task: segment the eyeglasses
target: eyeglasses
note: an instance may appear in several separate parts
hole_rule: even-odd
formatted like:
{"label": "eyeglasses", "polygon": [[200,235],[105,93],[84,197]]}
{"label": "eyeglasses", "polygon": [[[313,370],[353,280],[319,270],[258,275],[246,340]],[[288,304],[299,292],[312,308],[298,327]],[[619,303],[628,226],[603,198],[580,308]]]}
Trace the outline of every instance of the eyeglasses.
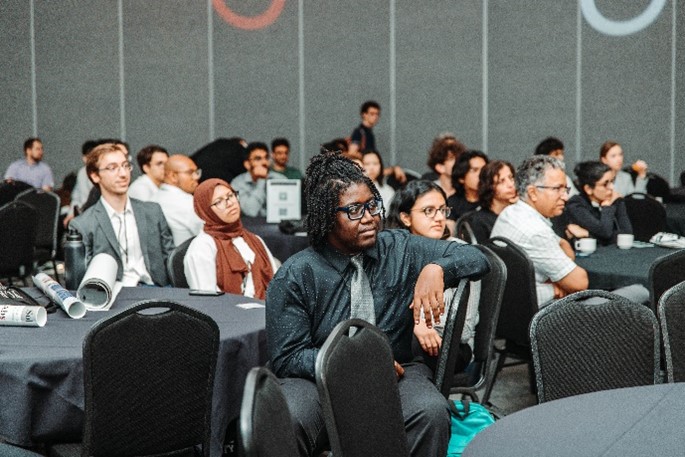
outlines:
{"label": "eyeglasses", "polygon": [[616,185],[615,184],[615,179],[611,180],[609,180],[602,182],[597,182],[595,186],[607,187]]}
{"label": "eyeglasses", "polygon": [[190,174],[193,178],[200,179],[200,178],[202,174],[202,169],[199,168],[195,170],[191,170],[177,171],[177,173],[186,173]]}
{"label": "eyeglasses", "polygon": [[439,208],[431,207],[427,207],[410,210],[413,211],[418,211],[423,212],[426,217],[430,218],[434,218],[439,211],[443,216],[447,218],[451,213],[452,208],[443,206]]}
{"label": "eyeglasses", "polygon": [[536,188],[553,190],[555,192],[559,194],[569,194],[569,193],[571,189],[569,186],[553,186],[535,185]]}
{"label": "eyeglasses", "polygon": [[101,172],[105,171],[109,173],[117,173],[122,167],[125,171],[129,172],[133,169],[132,163],[128,161],[120,164],[110,164],[103,168],[97,170]]}
{"label": "eyeglasses", "polygon": [[239,201],[239,192],[237,191],[232,192],[234,193],[230,193],[225,196],[225,197],[217,199],[214,203],[213,203],[209,206],[215,206],[219,209],[226,209],[228,205],[229,201],[235,199],[235,201]]}
{"label": "eyeglasses", "polygon": [[346,212],[349,219],[352,220],[358,220],[363,218],[366,210],[368,209],[371,216],[376,216],[381,212],[383,208],[383,204],[382,200],[374,198],[365,203],[357,203],[348,205],[344,207],[337,207],[336,211]]}

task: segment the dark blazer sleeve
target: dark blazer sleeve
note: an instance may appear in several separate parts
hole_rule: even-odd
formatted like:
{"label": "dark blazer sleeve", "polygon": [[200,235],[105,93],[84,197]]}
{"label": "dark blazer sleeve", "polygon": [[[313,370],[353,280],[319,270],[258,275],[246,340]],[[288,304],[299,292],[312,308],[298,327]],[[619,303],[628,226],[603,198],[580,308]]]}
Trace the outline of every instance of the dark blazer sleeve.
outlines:
{"label": "dark blazer sleeve", "polygon": [[605,207],[600,210],[593,207],[589,201],[580,195],[577,195],[568,200],[567,206],[570,223],[579,225],[587,230],[592,238],[597,238],[601,244],[610,244],[614,241],[618,232],[616,225],[616,205]]}

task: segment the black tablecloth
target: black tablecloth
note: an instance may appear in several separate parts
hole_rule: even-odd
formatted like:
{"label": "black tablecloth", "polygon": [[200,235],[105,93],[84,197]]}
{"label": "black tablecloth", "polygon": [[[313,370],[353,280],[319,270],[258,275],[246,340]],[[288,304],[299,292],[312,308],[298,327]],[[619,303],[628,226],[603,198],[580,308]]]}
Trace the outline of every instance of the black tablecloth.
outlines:
{"label": "black tablecloth", "polygon": [[255,234],[261,237],[274,256],[282,262],[284,262],[292,255],[300,251],[305,249],[310,245],[307,236],[289,235],[280,231],[278,224],[268,224],[265,217],[247,217],[243,216],[241,220],[245,228]]}
{"label": "black tablecloth", "polygon": [[603,456],[679,456],[685,454],[685,434],[682,427],[685,422],[685,383],[676,383],[603,391],[561,399],[528,408],[505,417],[477,435],[464,452],[463,457],[492,456],[524,457]]}
{"label": "black tablecloth", "polygon": [[0,327],[0,439],[27,447],[43,442],[80,440],[84,415],[84,401],[82,359],[82,344],[85,336],[94,323],[117,312],[138,301],[152,298],[173,300],[204,312],[216,321],[220,330],[220,344],[213,399],[211,456],[221,456],[224,437],[229,421],[239,415],[245,378],[250,368],[266,363],[266,337],[264,329],[264,309],[241,309],[236,304],[256,301],[242,296],[226,295],[215,297],[189,296],[187,289],[137,287],[123,288],[109,312],[89,312],[80,320],[69,319],[62,310],[48,316],[48,324],[42,328],[18,327]]}
{"label": "black tablecloth", "polygon": [[611,290],[637,283],[649,288],[648,275],[651,264],[658,258],[673,253],[673,249],[658,247],[634,248],[623,250],[614,245],[600,247],[592,254],[586,257],[577,256],[576,263],[588,272],[590,289],[596,289]]}

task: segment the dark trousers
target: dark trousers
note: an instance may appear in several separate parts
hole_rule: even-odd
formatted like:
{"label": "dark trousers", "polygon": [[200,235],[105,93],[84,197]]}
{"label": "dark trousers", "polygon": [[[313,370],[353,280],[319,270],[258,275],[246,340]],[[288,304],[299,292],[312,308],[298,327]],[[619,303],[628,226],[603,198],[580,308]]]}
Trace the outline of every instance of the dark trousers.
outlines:
{"label": "dark trousers", "polygon": [[[405,373],[398,383],[409,448],[412,456],[432,457],[445,455],[450,435],[450,413],[448,403],[431,381],[432,374],[430,369],[422,363],[405,364]],[[292,416],[298,442],[300,456],[304,457],[315,456],[328,449],[328,439],[325,428],[325,422],[315,383],[306,379],[288,378],[280,381]]]}

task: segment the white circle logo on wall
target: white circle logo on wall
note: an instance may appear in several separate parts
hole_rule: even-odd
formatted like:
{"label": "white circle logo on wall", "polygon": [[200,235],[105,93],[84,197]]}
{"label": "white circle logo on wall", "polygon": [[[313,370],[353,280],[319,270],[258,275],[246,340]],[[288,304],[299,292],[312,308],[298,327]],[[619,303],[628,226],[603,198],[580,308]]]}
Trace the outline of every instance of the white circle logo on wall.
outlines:
{"label": "white circle logo on wall", "polygon": [[608,19],[598,10],[594,0],[580,0],[581,10],[586,21],[596,30],[601,33],[612,36],[625,36],[635,33],[644,29],[654,22],[661,12],[666,4],[666,0],[652,0],[646,9],[640,15],[628,20],[619,21]]}

